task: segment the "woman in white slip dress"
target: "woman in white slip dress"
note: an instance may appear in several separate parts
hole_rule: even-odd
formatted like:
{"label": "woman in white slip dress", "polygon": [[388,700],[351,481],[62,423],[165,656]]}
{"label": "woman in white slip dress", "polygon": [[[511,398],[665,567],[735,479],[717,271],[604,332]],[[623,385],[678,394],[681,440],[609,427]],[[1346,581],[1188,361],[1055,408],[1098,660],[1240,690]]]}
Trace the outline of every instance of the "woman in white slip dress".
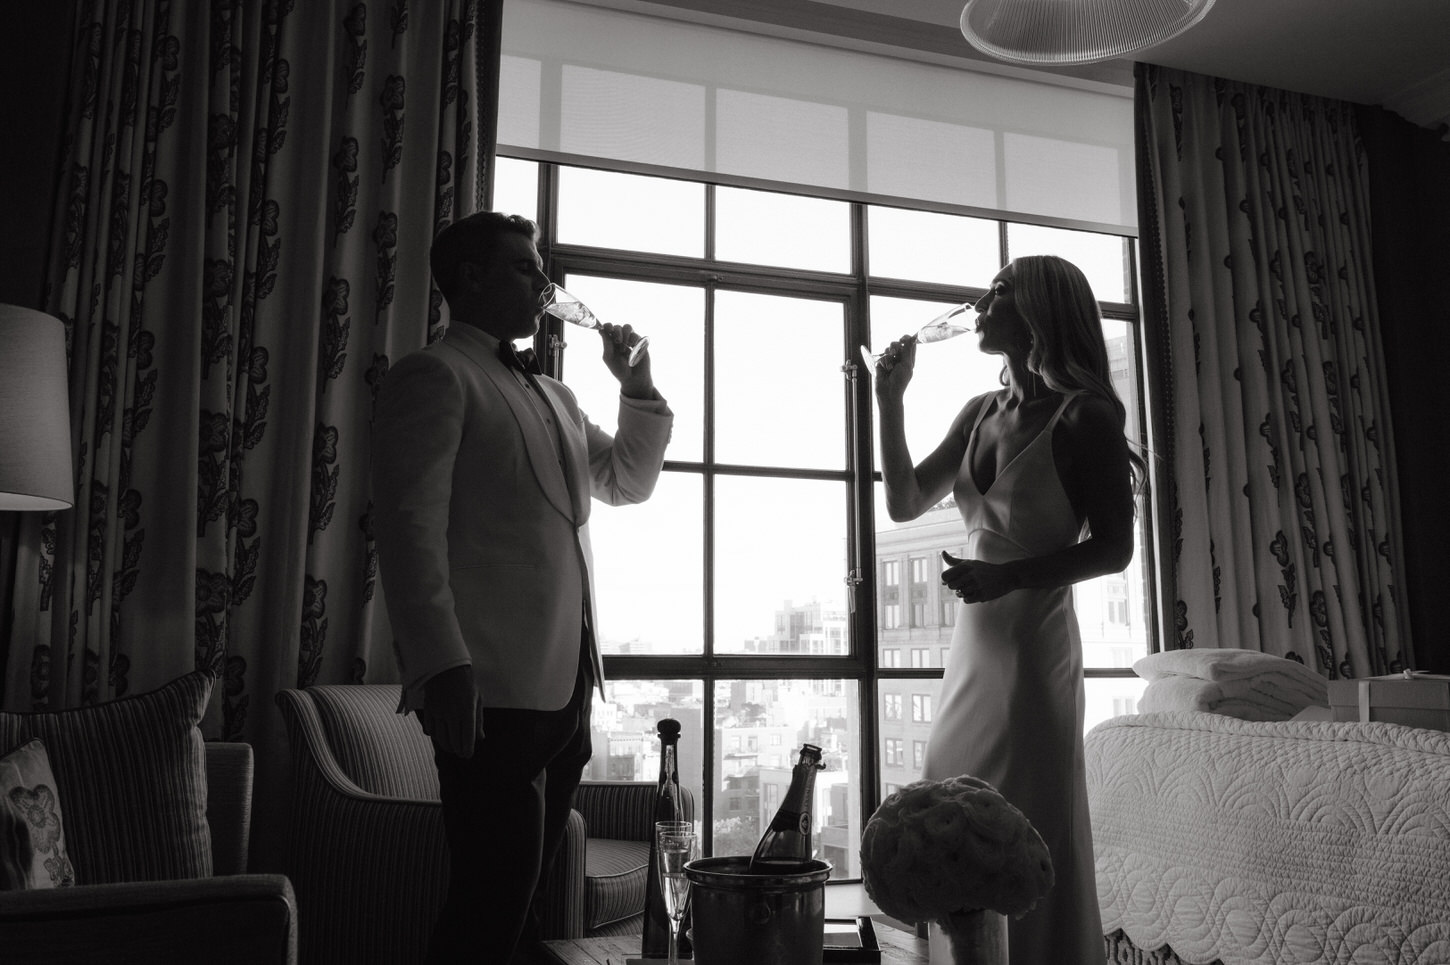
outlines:
{"label": "woman in white slip dress", "polygon": [[[1084,965],[1105,962],[1083,765],[1083,682],[1080,641],[1071,584],[1126,568],[1133,551],[1134,479],[1144,466],[1124,437],[1125,409],[1112,388],[1098,305],[1080,269],[1056,256],[1027,256],[1004,266],[975,307],[980,350],[1003,356],[1003,389],[968,400],[940,445],[916,465],[905,441],[903,396],[914,367],[916,341],[909,335],[892,344],[875,369],[887,509],[893,521],[910,521],[952,492],[967,529],[967,556],[959,560],[944,553],[943,582],[963,600],[927,749],[923,778],[939,780],[968,773],[990,783],[1027,816],[1050,848],[1056,885],[1029,914],[1008,924],[1011,965]],[[951,963],[946,941],[933,928],[932,963]]]}

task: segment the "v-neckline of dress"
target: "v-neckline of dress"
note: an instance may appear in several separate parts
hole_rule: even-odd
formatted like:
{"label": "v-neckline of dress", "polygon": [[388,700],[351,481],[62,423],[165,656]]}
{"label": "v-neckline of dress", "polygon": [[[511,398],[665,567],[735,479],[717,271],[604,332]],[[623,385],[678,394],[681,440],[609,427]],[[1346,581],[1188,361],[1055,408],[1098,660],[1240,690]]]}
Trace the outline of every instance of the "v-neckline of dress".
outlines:
{"label": "v-neckline of dress", "polygon": [[984,490],[979,484],[976,476],[973,456],[974,448],[978,446],[980,425],[991,407],[998,405],[1000,397],[999,392],[979,413],[971,431],[965,456],[967,465],[967,477],[979,497],[985,498],[997,484],[1034,445],[1054,426],[1057,416],[1070,397],[1064,397],[1057,408],[1042,429],[1007,462],[995,475],[991,483]]}

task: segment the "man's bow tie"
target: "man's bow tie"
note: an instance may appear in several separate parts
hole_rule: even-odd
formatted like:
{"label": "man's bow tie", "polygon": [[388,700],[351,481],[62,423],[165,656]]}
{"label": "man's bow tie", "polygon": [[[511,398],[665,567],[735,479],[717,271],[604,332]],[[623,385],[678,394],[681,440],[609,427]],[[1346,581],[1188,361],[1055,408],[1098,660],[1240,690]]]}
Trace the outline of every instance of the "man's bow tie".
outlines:
{"label": "man's bow tie", "polygon": [[511,341],[501,339],[499,346],[499,358],[505,365],[516,369],[522,372],[537,375],[543,375],[541,367],[532,348],[517,351]]}

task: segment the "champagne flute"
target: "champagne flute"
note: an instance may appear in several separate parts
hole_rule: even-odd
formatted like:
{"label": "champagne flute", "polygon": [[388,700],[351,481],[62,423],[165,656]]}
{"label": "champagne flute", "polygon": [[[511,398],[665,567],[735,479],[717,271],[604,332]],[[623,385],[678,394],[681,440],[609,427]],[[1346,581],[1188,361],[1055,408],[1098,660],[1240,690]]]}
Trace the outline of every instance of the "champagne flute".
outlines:
{"label": "champagne flute", "polygon": [[[551,282],[540,295],[540,305],[543,311],[561,320],[593,330],[601,329],[601,322],[583,302],[560,286]],[[640,335],[631,347],[629,362],[630,367],[636,366],[643,356],[648,344],[648,337]]]}
{"label": "champagne flute", "polygon": [[690,890],[690,882],[685,873],[685,865],[696,856],[698,840],[691,825],[685,824],[683,829],[675,822],[661,822],[662,826],[657,834],[657,848],[662,894],[670,921],[669,965],[678,965],[679,930],[684,914]]}
{"label": "champagne flute", "polygon": [[[972,303],[962,303],[939,315],[918,330],[915,337],[919,343],[929,343],[943,341],[973,331],[974,327],[965,317],[973,308]],[[886,352],[872,353],[863,344],[859,349],[868,369],[874,372],[877,364],[884,356]]]}

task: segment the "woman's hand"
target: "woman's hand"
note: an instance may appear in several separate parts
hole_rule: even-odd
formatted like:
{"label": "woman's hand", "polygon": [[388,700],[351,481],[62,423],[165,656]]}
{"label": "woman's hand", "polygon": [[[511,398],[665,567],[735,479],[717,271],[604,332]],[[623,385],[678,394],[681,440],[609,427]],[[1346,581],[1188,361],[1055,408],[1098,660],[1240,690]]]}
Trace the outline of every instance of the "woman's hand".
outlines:
{"label": "woman's hand", "polygon": [[966,603],[978,603],[990,601],[1019,588],[1013,569],[1008,566],[958,558],[943,550],[941,556],[947,567],[941,574],[942,582]]}
{"label": "woman's hand", "polygon": [[878,398],[890,398],[901,399],[913,375],[917,340],[914,335],[906,335],[900,339],[892,342],[882,355],[875,368],[875,390]]}

